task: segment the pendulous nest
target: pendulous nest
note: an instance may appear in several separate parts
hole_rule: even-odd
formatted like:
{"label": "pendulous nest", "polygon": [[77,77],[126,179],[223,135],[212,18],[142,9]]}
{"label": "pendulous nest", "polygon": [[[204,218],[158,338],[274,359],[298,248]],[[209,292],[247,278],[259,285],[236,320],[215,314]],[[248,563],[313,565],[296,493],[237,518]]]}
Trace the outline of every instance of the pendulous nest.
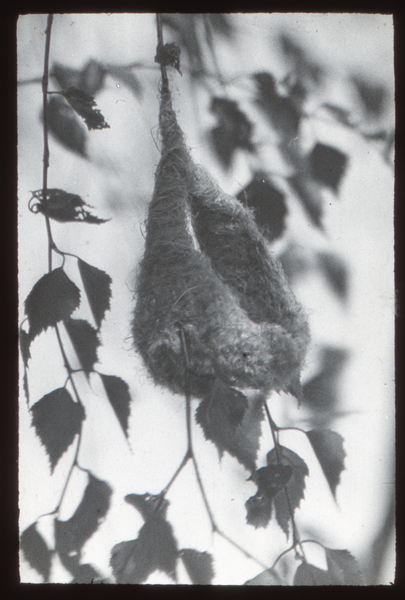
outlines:
{"label": "pendulous nest", "polygon": [[[203,168],[195,165],[191,158],[172,106],[170,92],[163,87],[160,104],[160,129],[162,141],[161,157],[156,174],[154,193],[149,208],[144,256],[141,262],[137,282],[133,330],[135,344],[155,382],[177,393],[190,393],[199,399],[209,392],[217,377],[230,386],[291,392],[298,395],[300,372],[309,339],[308,326],[300,305],[289,288],[280,264],[272,256],[255,222],[253,213],[234,198],[224,193]],[[185,385],[185,360],[180,331],[187,343],[188,377]]]}

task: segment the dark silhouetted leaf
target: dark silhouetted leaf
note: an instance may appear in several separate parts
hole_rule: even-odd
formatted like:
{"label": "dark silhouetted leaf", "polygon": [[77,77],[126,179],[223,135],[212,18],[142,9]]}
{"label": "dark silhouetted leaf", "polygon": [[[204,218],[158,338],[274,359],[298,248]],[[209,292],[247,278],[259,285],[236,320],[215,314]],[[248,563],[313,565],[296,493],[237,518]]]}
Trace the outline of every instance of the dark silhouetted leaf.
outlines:
{"label": "dark silhouetted leaf", "polygon": [[[31,199],[29,205],[30,210],[35,213],[40,212],[59,222],[68,222],[72,221],[79,222],[84,222],[98,224],[107,222],[93,215],[83,207],[88,205],[84,202],[80,196],[75,194],[66,192],[60,189],[55,188],[47,190],[45,199],[44,197],[43,190],[34,191]],[[36,203],[31,203],[35,199],[39,201]]]}
{"label": "dark silhouetted leaf", "polygon": [[31,410],[32,414],[32,424],[35,428],[36,432],[45,448],[49,456],[52,472],[63,453],[66,451],[73,441],[75,436],[80,432],[82,422],[85,417],[85,413],[83,407],[78,403],[73,401],[68,391],[64,388],[59,388],[44,396],[32,406]]}
{"label": "dark silhouetted leaf", "polygon": [[169,27],[175,32],[178,46],[187,53],[190,65],[191,72],[191,76],[196,77],[201,77],[204,73],[204,65],[203,52],[197,30],[198,22],[202,16],[197,14],[177,13],[169,14],[161,14],[162,24]]}
{"label": "dark silhouetted leaf", "polygon": [[110,66],[108,72],[111,76],[119,80],[132,91],[137,98],[142,98],[142,86],[138,78],[134,74],[130,67]]}
{"label": "dark silhouetted leaf", "polygon": [[170,66],[174,68],[181,74],[180,65],[180,48],[174,43],[168,43],[163,45],[159,45],[157,48],[157,52],[154,59],[155,62],[165,67]]}
{"label": "dark silhouetted leaf", "polygon": [[80,292],[76,285],[71,281],[61,267],[44,275],[33,287],[25,302],[25,312],[28,318],[30,327],[29,332],[31,342],[34,337],[51,326],[55,326],[60,321],[68,319],[71,314],[80,305]]}
{"label": "dark silhouetted leaf", "polygon": [[291,140],[297,136],[301,117],[301,114],[294,101],[287,96],[282,96],[278,93],[274,77],[269,73],[263,72],[253,74],[257,87],[257,96],[256,103],[264,112],[275,129]]}
{"label": "dark silhouetted leaf", "polygon": [[29,395],[28,379],[26,370],[25,370],[23,378],[23,385],[24,391],[26,398],[27,402],[29,403],[30,396]]}
{"label": "dark silhouetted leaf", "polygon": [[93,96],[102,89],[104,83],[106,72],[106,68],[98,62],[94,60],[90,60],[83,69],[80,74],[80,80],[76,83],[70,83],[67,85],[61,86],[62,89],[77,88],[84,91],[87,95]]}
{"label": "dark silhouetted leaf", "polygon": [[[285,490],[274,496],[274,505],[277,521],[280,526],[287,535],[289,531],[290,509],[294,512],[295,509],[299,507],[300,501],[304,498],[305,478],[309,473],[307,465],[296,453],[285,447],[279,445],[279,453],[281,457],[281,464],[284,466],[290,466],[293,470],[291,475],[286,485]],[[268,465],[278,464],[278,457],[274,448],[267,455],[267,459]]]}
{"label": "dark silhouetted leaf", "polygon": [[49,99],[47,110],[47,119],[50,132],[64,147],[84,157],[87,157],[86,148],[87,136],[86,131],[76,116],[74,111],[65,101],[62,97],[54,96]]}
{"label": "dark silhouetted leaf", "polygon": [[364,585],[364,579],[357,562],[353,556],[346,550],[333,550],[326,548],[326,557],[332,585]]}
{"label": "dark silhouetted leaf", "polygon": [[266,527],[271,519],[273,499],[279,494],[285,496],[285,489],[293,473],[293,467],[289,464],[275,464],[270,462],[273,457],[271,452],[267,455],[269,463],[268,466],[261,468],[254,472],[250,479],[254,481],[258,488],[256,495],[249,498],[246,503],[247,513],[247,522],[256,527]]}
{"label": "dark silhouetted leaf", "polygon": [[323,226],[321,221],[323,214],[323,207],[322,198],[320,192],[319,185],[304,174],[300,173],[297,173],[290,177],[289,181],[293,189],[297,194],[306,212],[315,226],[322,230]]}
{"label": "dark silhouetted leaf", "polygon": [[102,320],[104,319],[105,313],[110,307],[111,289],[111,285],[112,281],[110,276],[103,271],[79,259],[78,264],[79,269],[83,283],[84,288],[89,301],[90,307],[98,327],[100,327]]}
{"label": "dark silhouetted leaf", "polygon": [[293,395],[298,400],[298,404],[300,405],[303,399],[303,389],[299,376],[291,380],[291,382],[286,390],[289,394]]}
{"label": "dark silhouetted leaf", "polygon": [[127,383],[118,377],[108,375],[100,374],[109,400],[114,411],[126,436],[128,436],[128,425],[129,421],[131,397],[129,391],[129,387]]}
{"label": "dark silhouetted leaf", "polygon": [[[79,567],[81,550],[85,543],[94,533],[98,528],[109,508],[112,491],[110,487],[106,482],[99,480],[89,473],[89,480],[81,502],[73,515],[69,520],[65,521],[55,520],[55,535],[56,549],[64,566],[76,577],[80,575]],[[83,569],[81,565],[82,575],[84,574]]]}
{"label": "dark silhouetted leaf", "polygon": [[336,488],[340,481],[340,477],[341,473],[344,469],[344,461],[346,453],[343,447],[344,440],[341,435],[336,432],[326,429],[324,430],[321,429],[308,431],[307,434],[316,455],[334,496],[336,492]]}
{"label": "dark silhouetted leaf", "polygon": [[33,568],[44,577],[44,581],[48,583],[50,574],[52,554],[44,540],[36,528],[36,523],[34,523],[23,532],[20,539],[20,544],[26,559],[32,568]]}
{"label": "dark silhouetted leaf", "polygon": [[92,371],[94,365],[97,360],[97,348],[100,344],[97,332],[87,321],[79,319],[69,319],[64,323],[75,350],[83,369],[87,372]]}
{"label": "dark silhouetted leaf", "polygon": [[324,347],[321,352],[321,364],[319,373],[312,378],[303,386],[304,396],[303,401],[317,411],[330,411],[338,403],[338,394],[337,385],[344,366],[347,360],[347,352],[342,349],[330,347]]}
{"label": "dark silhouetted leaf", "polygon": [[330,188],[336,192],[338,189],[347,164],[347,155],[332,147],[321,143],[317,143],[309,156],[309,167],[311,175],[322,184]]}
{"label": "dark silhouetted leaf", "polygon": [[284,273],[289,281],[292,281],[300,275],[308,272],[310,266],[310,262],[303,252],[302,247],[297,244],[290,243],[282,254],[278,258],[283,268]]}
{"label": "dark silhouetted leaf", "polygon": [[30,350],[29,345],[30,347],[30,337],[28,333],[20,327],[19,335],[20,339],[20,348],[21,354],[24,364],[25,367],[27,367],[28,361],[31,357]]}
{"label": "dark silhouetted leaf", "polygon": [[257,528],[260,527],[267,527],[272,515],[272,508],[273,502],[272,497],[262,494],[258,491],[255,495],[250,497],[245,504],[247,513],[246,517],[247,523]]}
{"label": "dark silhouetted leaf", "polygon": [[69,87],[71,88],[61,93],[76,113],[83,118],[86,125],[89,130],[96,129],[102,129],[111,127],[106,122],[100,110],[96,107],[96,103],[93,97],[79,89],[73,87]]}
{"label": "dark silhouetted leaf", "polygon": [[254,471],[261,430],[261,422],[264,417],[262,399],[256,398],[249,401],[242,393],[228,386],[217,380],[211,394],[202,400],[196,412],[196,421],[202,426],[206,440],[214,442],[220,456],[226,451],[234,457],[249,470]]}
{"label": "dark silhouetted leaf", "polygon": [[331,578],[329,572],[320,569],[311,564],[306,563],[302,563],[298,568],[295,574],[293,586],[327,586],[332,585]]}
{"label": "dark silhouetted leaf", "polygon": [[268,464],[268,466],[260,468],[252,475],[251,479],[255,481],[260,491],[267,495],[269,497],[274,497],[278,493],[286,486],[292,475],[293,471],[293,467],[288,464]]}
{"label": "dark silhouetted leaf", "polygon": [[70,87],[79,87],[81,78],[81,73],[79,70],[70,68],[63,65],[57,62],[54,62],[50,71],[50,76],[55,78],[61,89],[67,89]]}
{"label": "dark silhouetted leaf", "polygon": [[266,586],[275,585],[286,585],[281,579],[279,575],[272,569],[269,569],[264,571],[258,575],[254,578],[246,581],[244,585],[262,585]]}
{"label": "dark silhouetted leaf", "polygon": [[193,549],[183,549],[179,552],[188,574],[193,584],[202,585],[211,585],[214,576],[213,559],[212,555],[207,552],[199,552]]}
{"label": "dark silhouetted leaf", "polygon": [[103,87],[106,71],[105,67],[95,60],[91,59],[82,70],[72,69],[57,62],[53,64],[50,74],[56,79],[61,89],[66,90],[72,87],[82,90],[87,94],[92,96],[98,92]]}
{"label": "dark silhouetted leaf", "polygon": [[381,117],[384,110],[387,98],[387,90],[383,85],[372,83],[361,78],[353,77],[352,80],[358,95],[368,116],[372,118],[377,118]]}
{"label": "dark silhouetted leaf", "polygon": [[146,493],[142,495],[136,494],[130,494],[125,496],[125,500],[139,511],[145,521],[151,516],[152,516],[159,507],[159,514],[164,518],[169,504],[169,502],[164,498],[162,502],[162,495],[153,495]]}
{"label": "dark silhouetted leaf", "polygon": [[342,301],[347,298],[348,288],[348,272],[345,263],[336,255],[329,252],[320,252],[317,256],[320,269],[329,284],[333,290],[339,297]]}
{"label": "dark silhouetted leaf", "polygon": [[218,126],[211,131],[211,139],[215,150],[224,167],[229,168],[235,151],[239,147],[250,151],[254,150],[251,138],[253,126],[247,118],[245,114],[239,109],[237,102],[225,98],[213,97],[210,109],[216,116],[218,121]]}
{"label": "dark silhouetted leaf", "polygon": [[285,220],[288,213],[284,195],[269,182],[264,174],[257,173],[254,177],[250,184],[237,195],[238,200],[244,205],[254,210],[256,223],[270,242],[281,236],[285,228]]}
{"label": "dark silhouetted leaf", "polygon": [[163,571],[170,577],[175,580],[175,572],[178,550],[171,525],[163,518],[168,502],[163,505],[163,512],[152,508],[158,498],[146,494],[142,496],[131,494],[125,499],[145,513],[147,520],[139,532],[137,539],[115,545],[112,550],[110,562],[117,583],[128,583],[135,584],[144,582],[150,574],[157,570]]}
{"label": "dark silhouetted leaf", "polygon": [[75,578],[69,583],[76,584],[90,584],[95,583],[94,579],[101,579],[101,575],[89,564],[82,564],[84,565],[79,565],[75,573]]}

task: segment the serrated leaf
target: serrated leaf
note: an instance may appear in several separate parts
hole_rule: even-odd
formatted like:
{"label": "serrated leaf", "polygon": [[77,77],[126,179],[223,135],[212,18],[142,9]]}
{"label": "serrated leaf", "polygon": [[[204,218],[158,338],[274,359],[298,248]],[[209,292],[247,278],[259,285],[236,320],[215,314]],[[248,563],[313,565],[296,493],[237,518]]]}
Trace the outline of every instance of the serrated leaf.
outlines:
{"label": "serrated leaf", "polygon": [[212,393],[201,401],[196,412],[196,421],[201,425],[206,439],[213,441],[221,458],[225,450],[234,457],[249,470],[254,471],[261,432],[261,422],[264,416],[262,400],[254,399],[250,401],[240,392],[228,386],[217,379]]}
{"label": "serrated leaf", "polygon": [[[144,582],[154,571],[159,570],[165,572],[171,579],[176,579],[175,571],[178,554],[177,544],[173,535],[172,527],[164,518],[161,510],[155,511],[149,503],[152,497],[146,493],[144,500],[140,502],[148,513],[146,522],[140,530],[137,539],[115,545],[112,550],[110,562],[117,583],[128,583],[135,584]],[[128,495],[133,499],[139,499],[143,497],[136,495]]]}
{"label": "serrated leaf", "polygon": [[302,563],[298,568],[295,574],[294,579],[293,586],[327,586],[332,585],[331,578],[329,572],[320,569],[311,564],[307,563]]}
{"label": "serrated leaf", "polygon": [[[284,490],[292,475],[293,471],[293,467],[288,464],[270,464],[265,467],[259,469],[254,472],[250,479],[254,481],[258,488],[256,495],[249,498],[245,505],[247,510],[247,523],[252,525],[257,528],[267,526],[271,518],[273,500],[279,493],[284,494]],[[270,461],[273,456],[269,453]]]}
{"label": "serrated leaf", "polygon": [[229,168],[235,151],[238,147],[252,151],[254,148],[251,139],[253,126],[245,115],[239,108],[237,102],[225,98],[215,97],[212,100],[210,110],[216,115],[218,122],[218,126],[211,131],[211,140],[216,153],[225,168]]}
{"label": "serrated leaf", "polygon": [[61,93],[76,113],[81,117],[82,117],[86,125],[89,130],[109,128],[110,126],[106,121],[100,110],[96,107],[96,103],[93,97],[78,88],[71,87],[62,93]]}
{"label": "serrated leaf", "polygon": [[306,212],[315,226],[322,230],[323,230],[322,220],[323,212],[323,204],[320,192],[319,185],[309,177],[299,172],[289,178],[289,181],[293,189],[297,194]]}
{"label": "serrated leaf", "polygon": [[326,557],[332,585],[364,585],[364,579],[357,562],[348,550],[332,550],[326,547]]}
{"label": "serrated leaf", "polygon": [[340,481],[340,476],[344,468],[344,461],[346,454],[343,445],[344,440],[342,436],[336,432],[326,429],[319,429],[306,432],[320,464],[334,496],[335,496],[337,486]]}
{"label": "serrated leaf", "polygon": [[337,385],[344,367],[347,361],[348,355],[344,349],[331,347],[324,347],[321,351],[321,364],[319,372],[303,386],[303,401],[319,413],[320,411],[329,412],[335,407],[338,402],[338,392]]}
{"label": "serrated leaf", "polygon": [[258,575],[254,578],[246,581],[244,585],[262,585],[266,586],[275,585],[279,586],[282,585],[286,585],[281,579],[274,569],[269,569],[264,571]]}
{"label": "serrated leaf", "polygon": [[301,118],[301,114],[294,101],[287,96],[282,96],[278,93],[275,79],[272,74],[265,72],[254,73],[254,78],[257,88],[256,104],[262,109],[274,128],[290,140],[297,137]]}
{"label": "serrated leaf", "polygon": [[23,532],[20,539],[20,544],[26,559],[32,568],[33,568],[44,577],[44,581],[48,583],[51,566],[52,554],[43,538],[37,530],[35,522]]}
{"label": "serrated leaf", "polygon": [[102,320],[104,319],[105,313],[110,307],[111,287],[112,279],[107,273],[91,265],[80,259],[78,259],[78,265],[85,291],[86,292],[93,315],[98,327],[100,327]]}
{"label": "serrated leaf", "polygon": [[31,410],[32,416],[32,424],[35,428],[36,432],[39,437],[47,452],[50,460],[52,473],[60,458],[72,443],[75,436],[81,431],[81,423],[85,417],[85,413],[81,404],[74,402],[69,393],[65,388],[59,388],[44,396],[32,406]]}
{"label": "serrated leaf", "polygon": [[107,483],[96,478],[90,473],[88,482],[81,502],[72,517],[66,521],[55,520],[55,538],[56,544],[55,548],[59,555],[64,566],[77,577],[79,574],[80,552],[85,543],[94,533],[98,528],[109,508],[112,491],[110,487]]}
{"label": "serrated leaf", "polygon": [[96,331],[87,321],[80,319],[68,319],[64,323],[82,367],[87,372],[92,371],[94,366],[98,359],[97,354],[97,348],[101,344]]}
{"label": "serrated leaf", "polygon": [[323,185],[330,188],[335,192],[337,192],[346,168],[348,160],[347,155],[335,148],[318,142],[309,155],[308,160],[310,172],[313,177]]}
{"label": "serrated leaf", "polygon": [[[43,190],[34,191],[31,199],[29,205],[30,210],[35,213],[39,212],[59,222],[84,222],[98,224],[106,222],[106,220],[96,217],[83,207],[88,206],[79,195],[66,192],[60,189],[55,188],[47,190],[44,198]],[[35,199],[39,201],[35,203],[31,201]]]}
{"label": "serrated leaf", "polygon": [[247,523],[257,528],[262,527],[267,527],[271,519],[272,513],[273,501],[272,497],[268,497],[267,495],[258,492],[253,496],[252,496],[246,501],[245,505],[247,513],[246,518]]}
{"label": "serrated leaf", "polygon": [[47,110],[47,120],[50,132],[65,148],[82,156],[87,157],[86,147],[87,139],[86,130],[76,116],[72,108],[60,97],[55,96],[49,99]]}
{"label": "serrated leaf", "polygon": [[193,549],[182,549],[179,553],[189,576],[193,584],[202,585],[210,585],[214,577],[213,558],[211,554],[207,552],[200,552]]}
{"label": "serrated leaf", "polygon": [[110,403],[119,421],[125,435],[128,436],[128,429],[130,410],[131,397],[129,391],[129,387],[127,383],[120,378],[115,376],[100,374]]}
{"label": "serrated leaf", "polygon": [[300,501],[304,498],[305,482],[305,478],[309,473],[308,468],[304,460],[291,450],[283,446],[278,446],[278,455],[274,447],[267,455],[267,461],[269,466],[273,464],[278,466],[279,462],[279,457],[283,466],[288,466],[292,467],[292,472],[284,489],[274,497],[274,505],[277,522],[288,537],[289,529],[289,522],[291,518],[290,509],[294,512],[295,509],[299,507]]}
{"label": "serrated leaf", "polygon": [[37,335],[51,326],[55,326],[59,322],[67,319],[80,304],[80,292],[76,285],[71,281],[61,267],[59,267],[44,275],[33,287],[25,302],[25,312],[28,318],[30,327],[29,332],[30,342]]}
{"label": "serrated leaf", "polygon": [[169,505],[168,500],[164,499],[162,500],[162,495],[153,495],[146,493],[142,495],[136,494],[130,494],[125,496],[125,500],[139,511],[145,521],[151,516],[158,510],[162,517],[165,517],[166,512]]}
{"label": "serrated leaf", "polygon": [[346,300],[348,292],[348,272],[345,263],[336,255],[329,252],[320,252],[317,256],[319,266],[321,271],[331,288],[342,301]]}
{"label": "serrated leaf", "polygon": [[95,579],[101,579],[101,574],[96,571],[90,564],[84,564],[79,566],[77,570],[76,570],[74,579],[69,583],[76,584],[93,584]]}
{"label": "serrated leaf", "polygon": [[108,73],[113,77],[119,80],[132,91],[137,98],[141,98],[143,93],[142,86],[138,78],[134,75],[133,71],[130,67],[114,66],[110,66],[108,69]]}
{"label": "serrated leaf", "polygon": [[285,222],[288,212],[285,201],[285,196],[269,182],[265,174],[257,173],[249,184],[237,195],[237,199],[244,205],[254,210],[256,222],[268,240],[272,241],[281,236],[285,228]]}

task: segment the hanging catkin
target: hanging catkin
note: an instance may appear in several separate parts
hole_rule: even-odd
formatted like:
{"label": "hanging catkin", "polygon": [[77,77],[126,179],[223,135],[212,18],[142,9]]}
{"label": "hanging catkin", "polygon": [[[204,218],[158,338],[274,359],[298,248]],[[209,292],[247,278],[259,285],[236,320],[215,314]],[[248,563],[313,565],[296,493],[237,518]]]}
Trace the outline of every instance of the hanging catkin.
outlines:
{"label": "hanging catkin", "polygon": [[145,249],[137,280],[137,299],[133,323],[133,332],[135,344],[155,382],[168,387],[174,392],[185,393],[185,359],[179,332],[183,331],[188,357],[188,391],[196,397],[203,397],[210,389],[216,377],[236,387],[292,391],[296,389],[309,338],[307,324],[300,306],[288,286],[280,265],[271,255],[250,211],[242,206],[239,201],[223,193],[202,167],[197,167],[192,160],[172,107],[170,92],[163,86],[160,103],[161,156],[156,175],[154,192],[148,214]]}

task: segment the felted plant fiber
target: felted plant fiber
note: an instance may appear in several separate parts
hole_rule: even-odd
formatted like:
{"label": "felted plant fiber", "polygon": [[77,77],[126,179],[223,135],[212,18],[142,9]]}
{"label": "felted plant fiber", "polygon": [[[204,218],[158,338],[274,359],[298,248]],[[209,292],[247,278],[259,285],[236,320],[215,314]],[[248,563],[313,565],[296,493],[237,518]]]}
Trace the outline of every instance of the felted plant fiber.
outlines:
{"label": "felted plant fiber", "polygon": [[179,330],[183,329],[188,352],[190,393],[196,397],[203,397],[210,389],[217,376],[228,384],[243,388],[270,389],[290,391],[296,387],[309,338],[307,325],[300,306],[288,286],[280,265],[271,255],[249,209],[244,208],[236,199],[226,195],[202,168],[195,165],[190,156],[171,104],[170,92],[163,88],[160,109],[160,127],[162,142],[161,158],[156,174],[155,187],[148,214],[145,249],[137,280],[137,297],[133,325],[133,332],[135,344],[156,383],[169,387],[174,392],[185,393],[185,363]]}

